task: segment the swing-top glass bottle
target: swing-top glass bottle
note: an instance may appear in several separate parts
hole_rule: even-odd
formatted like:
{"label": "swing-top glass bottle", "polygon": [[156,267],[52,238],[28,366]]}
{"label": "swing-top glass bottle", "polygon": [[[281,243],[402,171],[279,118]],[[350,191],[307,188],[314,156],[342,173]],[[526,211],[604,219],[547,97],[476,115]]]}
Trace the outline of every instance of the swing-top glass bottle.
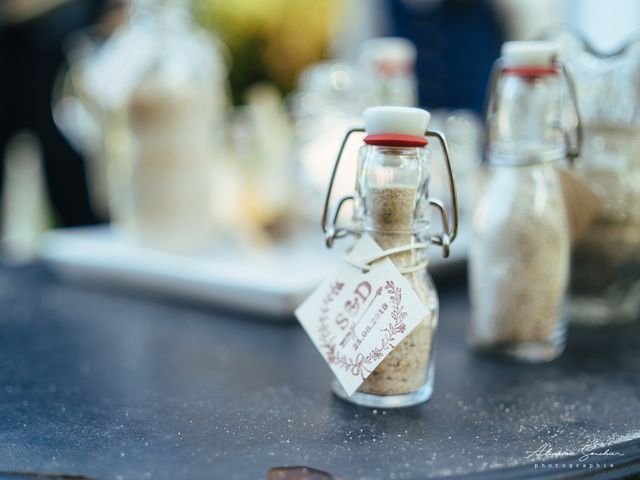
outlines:
{"label": "swing-top glass bottle", "polygon": [[[457,234],[457,205],[455,187],[445,138],[439,133],[426,130],[430,117],[428,111],[407,107],[372,107],[364,111],[366,129],[356,128],[349,131],[345,137],[334,168],[326,199],[322,223],[327,244],[330,248],[335,239],[351,234],[358,238],[364,234],[370,235],[383,250],[399,247],[434,244],[442,248],[444,256],[448,256],[450,246]],[[403,274],[429,313],[391,352],[370,374],[356,392],[350,398],[336,381],[333,386],[337,395],[356,404],[380,408],[403,407],[421,403],[429,399],[433,389],[434,369],[433,365],[434,337],[438,321],[438,297],[432,280],[426,268],[428,261],[426,248],[416,248],[389,255],[390,259]],[[332,186],[345,145],[351,133],[367,131],[359,154],[355,193],[342,196],[330,210]],[[449,211],[441,201],[429,197],[430,154],[427,147],[429,139],[435,139],[444,150],[451,194],[451,224]],[[353,202],[352,224],[346,226],[336,225],[341,208],[348,202]],[[439,213],[444,232],[433,235],[430,214],[434,207]]]}

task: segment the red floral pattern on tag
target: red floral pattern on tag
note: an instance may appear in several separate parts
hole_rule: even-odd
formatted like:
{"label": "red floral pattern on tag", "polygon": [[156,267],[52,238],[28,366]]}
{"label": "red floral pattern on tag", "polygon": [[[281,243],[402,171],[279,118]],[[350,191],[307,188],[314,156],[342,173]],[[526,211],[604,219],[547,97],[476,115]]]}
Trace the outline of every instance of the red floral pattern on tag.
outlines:
{"label": "red floral pattern on tag", "polygon": [[[392,321],[383,329],[384,335],[381,340],[379,346],[373,348],[366,356],[361,352],[355,358],[343,353],[339,345],[329,339],[329,330],[327,326],[328,318],[326,314],[329,309],[329,304],[336,298],[332,293],[334,289],[323,299],[323,305],[318,322],[318,329],[327,361],[331,365],[336,365],[355,376],[360,376],[363,381],[366,377],[363,372],[369,373],[373,370],[366,368],[374,361],[383,357],[385,352],[392,350],[396,345],[396,335],[404,333],[406,329],[404,319],[408,316],[402,304],[402,289],[396,286],[393,281],[387,280],[385,289],[393,308],[391,315]],[[336,281],[336,289],[340,289],[345,285]]]}

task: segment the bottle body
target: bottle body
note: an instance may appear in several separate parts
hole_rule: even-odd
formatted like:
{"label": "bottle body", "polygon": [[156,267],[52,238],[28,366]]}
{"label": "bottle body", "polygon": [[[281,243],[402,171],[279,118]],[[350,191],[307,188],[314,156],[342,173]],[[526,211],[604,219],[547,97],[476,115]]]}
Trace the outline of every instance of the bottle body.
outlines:
{"label": "bottle body", "polygon": [[[437,293],[429,273],[425,271],[404,275],[422,302],[428,309],[428,315],[393,350],[376,368],[355,393],[381,397],[397,397],[390,399],[380,399],[379,407],[391,403],[396,404],[402,401],[407,406],[414,403],[421,403],[431,397],[435,372],[433,366],[435,346],[434,339],[437,327],[439,307]],[[412,258],[411,262],[416,263]]]}
{"label": "bottle body", "polygon": [[552,163],[543,163],[517,167],[503,166],[490,166],[484,193],[474,213],[472,242],[470,248],[470,292],[473,313],[468,334],[469,343],[478,351],[502,355],[525,362],[540,362],[554,359],[563,351],[566,340],[566,319],[564,304],[569,272],[570,247],[567,214],[557,173]]}
{"label": "bottle body", "polygon": [[[574,239],[570,293],[571,321],[577,323],[599,325],[626,323],[636,320],[640,311],[640,187],[640,162],[636,156],[640,145],[640,134],[635,129],[587,128],[582,168],[587,178],[604,197],[597,205],[584,232]],[[578,203],[578,197],[574,195],[573,201]],[[571,189],[566,192],[571,197]]]}
{"label": "bottle body", "polygon": [[130,186],[132,193],[133,232],[136,239],[147,245],[171,251],[190,252],[204,249],[211,244],[214,234],[212,195],[213,173],[215,150],[220,130],[223,102],[217,77],[220,67],[214,45],[200,32],[194,29],[187,10],[177,3],[155,5],[141,2],[139,15],[153,17],[153,22],[144,33],[154,41],[155,49],[146,70],[132,90],[127,104],[129,125],[132,135],[132,162]]}
{"label": "bottle body", "polygon": [[132,134],[132,162],[130,184],[135,238],[147,245],[172,251],[187,252],[209,247],[213,237],[212,192],[213,168],[213,148],[210,132],[211,122],[209,106],[200,101],[196,90],[191,94],[181,88],[160,88],[156,92],[150,81],[134,92],[129,109],[130,126]]}
{"label": "bottle body", "polygon": [[[413,148],[366,146],[361,149],[354,212],[354,223],[362,232],[371,236],[383,250],[425,242],[429,228],[428,213],[428,154],[424,148]],[[391,352],[376,368],[352,396],[348,398],[339,385],[334,382],[334,390],[336,394],[356,404],[373,407],[386,408],[409,406],[424,402],[430,398],[433,387],[434,371],[433,367],[434,337],[438,321],[438,298],[433,282],[425,267],[403,275],[427,309],[428,314]],[[392,262],[401,270],[426,263],[426,249],[422,248],[389,255]]]}
{"label": "bottle body", "polygon": [[640,158],[637,153],[640,146],[640,118],[637,107],[640,93],[637,87],[637,79],[640,72],[640,41],[634,40],[612,55],[603,55],[593,51],[584,41],[572,32],[562,29],[553,35],[557,43],[562,46],[561,56],[571,67],[574,73],[580,111],[585,130],[581,169],[584,174],[584,186],[592,191],[585,192],[596,199],[593,209],[585,212],[582,188],[564,188],[568,205],[576,205],[570,210],[572,222],[575,217],[582,220],[581,229],[573,239],[571,282],[569,292],[572,323],[599,326],[628,323],[637,320],[640,314]]}
{"label": "bottle body", "polygon": [[226,104],[225,69],[219,49],[215,42],[193,24],[186,4],[181,0],[162,1],[136,0],[132,6],[130,18],[105,41],[91,48],[86,47],[89,36],[82,36],[72,54],[74,58],[73,76],[75,93],[96,118],[97,153],[105,172],[108,207],[112,223],[129,238],[148,246],[183,253],[208,247],[215,233],[211,199],[214,161],[224,138],[224,119]]}

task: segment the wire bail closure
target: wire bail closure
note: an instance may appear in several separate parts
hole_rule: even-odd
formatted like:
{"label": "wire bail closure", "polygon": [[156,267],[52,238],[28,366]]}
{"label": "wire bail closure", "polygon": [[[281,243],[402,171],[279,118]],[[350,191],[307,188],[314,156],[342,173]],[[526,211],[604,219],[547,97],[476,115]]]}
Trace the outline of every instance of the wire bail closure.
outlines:
{"label": "wire bail closure", "polygon": [[[458,208],[456,187],[451,164],[451,156],[446,139],[441,132],[426,130],[425,136],[437,139],[444,154],[448,177],[452,208],[452,216],[453,222],[450,224],[448,211],[443,202],[437,199],[429,198],[429,203],[439,211],[444,231],[438,235],[432,235],[429,239],[430,243],[441,247],[444,259],[449,256],[451,243],[455,240],[458,230]],[[340,197],[334,206],[330,209],[330,201],[334,182],[341,159],[349,138],[352,134],[366,131],[361,127],[354,127],[347,131],[342,141],[334,163],[325,199],[322,220],[322,228],[325,235],[326,246],[331,249],[335,239],[344,237],[350,234],[360,233],[353,228],[336,226],[340,211],[345,202],[356,199],[354,194],[348,194]]]}
{"label": "wire bail closure", "polygon": [[579,111],[577,95],[574,78],[570,68],[563,62],[557,61],[553,64],[559,66],[563,72],[567,87],[576,118],[575,134],[576,140],[575,145],[571,145],[571,137],[569,132],[562,126],[558,127],[563,131],[565,138],[565,142],[567,146],[567,156],[571,165],[577,165],[580,156],[583,143],[583,128],[581,118]]}

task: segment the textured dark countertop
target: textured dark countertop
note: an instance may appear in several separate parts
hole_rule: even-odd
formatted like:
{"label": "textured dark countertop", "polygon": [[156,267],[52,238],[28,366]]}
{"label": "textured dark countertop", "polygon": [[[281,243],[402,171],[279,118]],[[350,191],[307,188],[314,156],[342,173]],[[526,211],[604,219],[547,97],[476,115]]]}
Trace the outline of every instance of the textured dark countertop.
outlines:
{"label": "textured dark countertop", "polygon": [[[183,305],[163,303],[61,284],[38,265],[19,268],[0,267],[0,471],[72,473],[105,479],[265,479],[268,468],[283,465],[306,465],[326,470],[344,479],[421,479],[451,475],[478,478],[551,476],[619,476],[640,470],[640,325],[608,330],[572,330],[567,354],[552,364],[527,367],[496,363],[470,353],[465,347],[464,330],[468,307],[464,284],[441,286],[441,317],[434,398],[424,406],[398,411],[357,408],[331,396],[330,372],[301,329],[295,325],[276,325]],[[608,445],[609,455],[568,461],[566,457],[588,452],[605,452]],[[612,467],[595,467],[604,460]]]}

